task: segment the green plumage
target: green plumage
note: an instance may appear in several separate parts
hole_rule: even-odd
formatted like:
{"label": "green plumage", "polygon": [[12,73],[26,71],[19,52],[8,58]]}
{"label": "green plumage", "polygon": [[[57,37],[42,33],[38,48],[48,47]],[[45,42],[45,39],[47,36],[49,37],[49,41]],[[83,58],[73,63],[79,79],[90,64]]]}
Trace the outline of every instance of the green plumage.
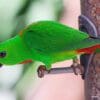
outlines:
{"label": "green plumage", "polygon": [[[27,41],[27,43],[26,44],[30,47],[28,48],[36,49],[36,51],[39,51],[43,53],[51,53],[60,52],[68,50],[73,50],[76,48],[73,48],[75,44],[75,47],[80,41],[85,40],[83,39],[90,37],[87,34],[71,28],[67,26],[60,24],[56,22],[48,21],[43,21],[41,22],[42,21],[38,22],[34,24],[34,23],[28,27],[23,31],[22,37],[25,42]],[[29,38],[29,42],[28,40]],[[32,45],[33,44],[35,45]]]}
{"label": "green plumage", "polygon": [[87,48],[95,45],[100,44],[100,40],[98,39],[89,39],[89,35],[80,31],[77,30],[61,24],[57,22],[49,21],[40,21],[35,23],[34,23],[30,25],[26,28],[21,31],[20,34],[19,34],[13,38],[6,41],[2,43],[1,42],[0,48],[0,52],[5,51],[7,51],[8,55],[7,53],[8,56],[4,58],[0,58],[0,63],[7,64],[16,64],[24,61],[25,60],[35,60],[43,62],[46,66],[48,70],[51,68],[51,64],[57,62],[69,59],[73,59],[77,54],[76,50],[84,48]]}

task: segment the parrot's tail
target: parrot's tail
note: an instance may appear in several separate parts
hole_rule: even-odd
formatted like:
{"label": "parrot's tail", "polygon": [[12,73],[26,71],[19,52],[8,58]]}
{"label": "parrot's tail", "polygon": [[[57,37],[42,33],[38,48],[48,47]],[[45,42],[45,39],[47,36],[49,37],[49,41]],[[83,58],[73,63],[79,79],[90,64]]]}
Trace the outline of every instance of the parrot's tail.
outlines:
{"label": "parrot's tail", "polygon": [[82,48],[83,49],[78,49],[77,52],[79,53],[83,53],[81,52],[90,54],[93,53],[96,49],[100,49],[100,38],[92,37],[85,39],[81,42]]}
{"label": "parrot's tail", "polygon": [[77,50],[77,51],[79,54],[83,52],[84,53],[90,54],[94,52],[96,49],[100,49],[100,45],[97,45],[87,48]]}

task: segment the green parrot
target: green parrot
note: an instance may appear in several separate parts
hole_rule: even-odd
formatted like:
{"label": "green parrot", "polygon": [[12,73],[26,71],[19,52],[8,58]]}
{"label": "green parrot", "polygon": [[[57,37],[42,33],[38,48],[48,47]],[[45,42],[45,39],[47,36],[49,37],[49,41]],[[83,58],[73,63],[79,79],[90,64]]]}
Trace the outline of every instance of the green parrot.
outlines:
{"label": "green parrot", "polygon": [[[45,64],[45,68],[44,69],[49,70],[51,69],[51,65],[54,63],[62,61],[76,58],[77,55],[86,54],[90,54],[100,47],[100,39],[92,37],[85,33],[67,26],[54,21],[38,21],[28,26],[20,32],[19,33],[19,34],[12,38],[0,43],[0,66],[4,65],[2,64],[9,65],[20,64],[24,63],[28,63],[34,61],[39,61],[44,63]],[[39,70],[43,69],[43,67],[42,65]]]}

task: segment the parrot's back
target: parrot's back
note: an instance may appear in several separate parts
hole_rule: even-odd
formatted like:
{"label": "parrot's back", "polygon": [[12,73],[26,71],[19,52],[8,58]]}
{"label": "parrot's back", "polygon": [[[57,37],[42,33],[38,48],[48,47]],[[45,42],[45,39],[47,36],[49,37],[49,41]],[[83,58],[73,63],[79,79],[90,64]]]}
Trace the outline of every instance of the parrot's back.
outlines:
{"label": "parrot's back", "polygon": [[89,37],[86,33],[81,32],[77,30],[64,25],[57,22],[49,21],[40,21],[35,23],[34,23],[30,25],[21,32],[20,35],[23,39],[29,48],[34,49],[39,52],[46,53],[52,53],[59,52],[63,51],[76,49],[75,48],[74,44],[78,45],[77,44],[81,41]]}

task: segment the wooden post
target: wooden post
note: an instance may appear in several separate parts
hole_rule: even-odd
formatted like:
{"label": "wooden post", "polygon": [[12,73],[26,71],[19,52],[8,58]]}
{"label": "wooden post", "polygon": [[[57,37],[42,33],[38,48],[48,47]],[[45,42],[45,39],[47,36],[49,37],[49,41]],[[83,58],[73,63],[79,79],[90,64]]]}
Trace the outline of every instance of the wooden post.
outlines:
{"label": "wooden post", "polygon": [[[86,74],[85,75],[85,94],[86,100],[100,100],[100,55],[98,52],[97,54],[95,53],[91,55],[82,55],[81,58],[81,62],[85,67],[85,71],[87,67],[88,69],[88,70]],[[92,36],[96,37],[100,37],[100,0],[81,0],[81,16],[79,18],[79,29],[82,31],[84,31],[88,33]]]}

